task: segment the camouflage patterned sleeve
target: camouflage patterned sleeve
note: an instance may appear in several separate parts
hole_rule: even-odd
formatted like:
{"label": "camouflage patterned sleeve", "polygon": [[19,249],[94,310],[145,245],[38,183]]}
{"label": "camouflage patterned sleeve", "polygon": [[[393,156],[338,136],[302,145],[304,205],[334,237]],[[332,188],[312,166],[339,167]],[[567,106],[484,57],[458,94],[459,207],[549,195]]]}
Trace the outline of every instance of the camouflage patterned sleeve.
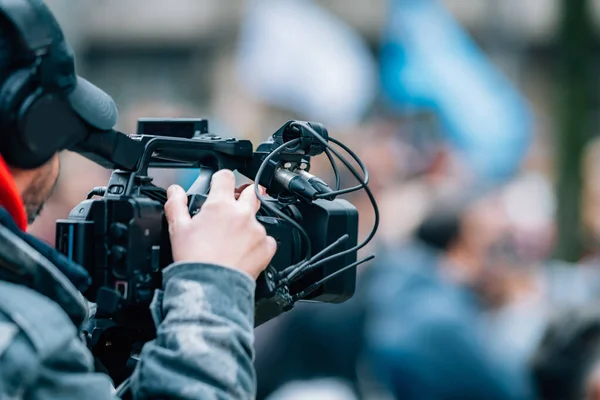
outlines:
{"label": "camouflage patterned sleeve", "polygon": [[254,294],[255,282],[248,274],[215,265],[176,263],[163,272],[163,291],[157,291],[151,308],[157,327],[157,338],[144,346],[138,365],[132,377],[132,390],[135,399],[202,399],[237,400],[254,399],[256,390],[256,379],[253,363],[254,354],[253,343]]}

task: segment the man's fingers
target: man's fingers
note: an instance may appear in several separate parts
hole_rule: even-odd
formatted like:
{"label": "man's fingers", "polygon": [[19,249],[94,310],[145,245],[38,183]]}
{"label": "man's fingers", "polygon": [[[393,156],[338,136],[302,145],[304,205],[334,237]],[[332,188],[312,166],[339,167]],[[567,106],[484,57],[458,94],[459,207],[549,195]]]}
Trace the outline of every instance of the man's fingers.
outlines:
{"label": "man's fingers", "polygon": [[168,188],[167,194],[168,200],[165,205],[165,214],[170,228],[187,221],[191,219],[187,206],[187,195],[181,186],[173,185]]}
{"label": "man's fingers", "polygon": [[244,203],[251,208],[254,213],[258,212],[260,208],[260,203],[255,193],[254,189],[254,185],[250,185],[244,189],[240,195],[239,194],[238,202]]}
{"label": "man's fingers", "polygon": [[266,240],[262,240],[259,245],[254,247],[247,255],[246,260],[252,260],[252,263],[255,267],[251,270],[247,271],[256,279],[265,268],[269,265],[277,250],[277,243],[275,239],[270,236],[266,236]]}
{"label": "man's fingers", "polygon": [[271,261],[276,252],[278,247],[277,244],[276,240],[272,237],[271,236],[267,236],[267,255],[269,259],[269,263]]}
{"label": "man's fingers", "polygon": [[208,196],[207,200],[230,200],[234,198],[235,186],[235,177],[232,171],[228,170],[218,170],[212,177],[210,192]]}

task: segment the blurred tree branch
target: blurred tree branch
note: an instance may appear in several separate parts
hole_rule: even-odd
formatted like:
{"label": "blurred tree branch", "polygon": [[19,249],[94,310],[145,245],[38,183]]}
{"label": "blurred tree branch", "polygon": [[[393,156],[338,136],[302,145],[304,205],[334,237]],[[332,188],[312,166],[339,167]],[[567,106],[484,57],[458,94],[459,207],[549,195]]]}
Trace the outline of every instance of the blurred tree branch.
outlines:
{"label": "blurred tree branch", "polygon": [[581,162],[585,145],[590,137],[590,116],[594,78],[592,71],[593,52],[592,54],[593,35],[592,26],[589,17],[589,5],[587,0],[562,0],[562,21],[559,42],[557,108],[558,127],[556,144],[557,158],[557,177],[558,213],[557,217],[559,238],[555,256],[568,261],[577,261],[582,255],[581,203],[582,183]]}

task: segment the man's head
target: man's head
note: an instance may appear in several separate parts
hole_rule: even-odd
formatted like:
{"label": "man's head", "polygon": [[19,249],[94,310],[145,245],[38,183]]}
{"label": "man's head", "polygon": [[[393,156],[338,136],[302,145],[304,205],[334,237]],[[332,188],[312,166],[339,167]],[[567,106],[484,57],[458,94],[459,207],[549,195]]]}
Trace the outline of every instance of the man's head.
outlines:
{"label": "man's head", "polygon": [[500,305],[504,300],[505,277],[499,268],[497,252],[503,251],[509,234],[505,213],[499,202],[499,188],[475,188],[446,196],[432,207],[432,213],[426,218],[417,231],[416,235],[419,240],[440,252],[440,271],[456,284],[469,288],[479,295],[481,300],[490,307]]}
{"label": "man's head", "polygon": [[[31,169],[24,169],[8,165],[8,169],[14,180],[25,207],[29,225],[41,211],[45,202],[49,198],[58,178],[59,166],[59,160],[57,152],[52,158],[41,166]],[[34,60],[20,48],[18,33],[5,16],[0,16],[0,82],[4,82],[11,76],[12,72],[26,66]],[[0,135],[16,135],[19,133],[7,130]]]}
{"label": "man's head", "polygon": [[[0,188],[8,187],[17,192],[25,206],[30,223],[39,213],[57,180],[59,167],[58,152],[75,146],[90,135],[113,128],[117,118],[116,106],[111,98],[99,89],[76,75],[72,51],[53,15],[41,0],[15,0],[0,3],[0,155],[2,168],[8,171],[0,171],[0,177],[11,176],[14,182],[0,181]],[[0,205],[8,209],[6,196],[0,196]],[[10,199],[13,204],[13,213],[15,201]]]}
{"label": "man's head", "polygon": [[469,266],[474,269],[483,268],[489,251],[502,237],[504,231],[502,210],[497,206],[497,190],[485,188],[473,188],[441,197],[434,202],[430,215],[426,218],[418,229],[416,235],[418,239],[438,250],[457,264],[478,264]]}

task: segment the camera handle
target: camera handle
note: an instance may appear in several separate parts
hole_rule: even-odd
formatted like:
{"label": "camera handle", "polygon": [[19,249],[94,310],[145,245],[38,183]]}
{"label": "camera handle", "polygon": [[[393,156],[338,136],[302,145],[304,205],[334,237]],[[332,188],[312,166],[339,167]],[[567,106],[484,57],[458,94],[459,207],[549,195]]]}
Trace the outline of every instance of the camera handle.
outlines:
{"label": "camera handle", "polygon": [[187,192],[188,198],[188,210],[192,217],[198,213],[206,200],[210,187],[212,176],[215,171],[210,168],[202,167],[198,177],[190,187]]}

